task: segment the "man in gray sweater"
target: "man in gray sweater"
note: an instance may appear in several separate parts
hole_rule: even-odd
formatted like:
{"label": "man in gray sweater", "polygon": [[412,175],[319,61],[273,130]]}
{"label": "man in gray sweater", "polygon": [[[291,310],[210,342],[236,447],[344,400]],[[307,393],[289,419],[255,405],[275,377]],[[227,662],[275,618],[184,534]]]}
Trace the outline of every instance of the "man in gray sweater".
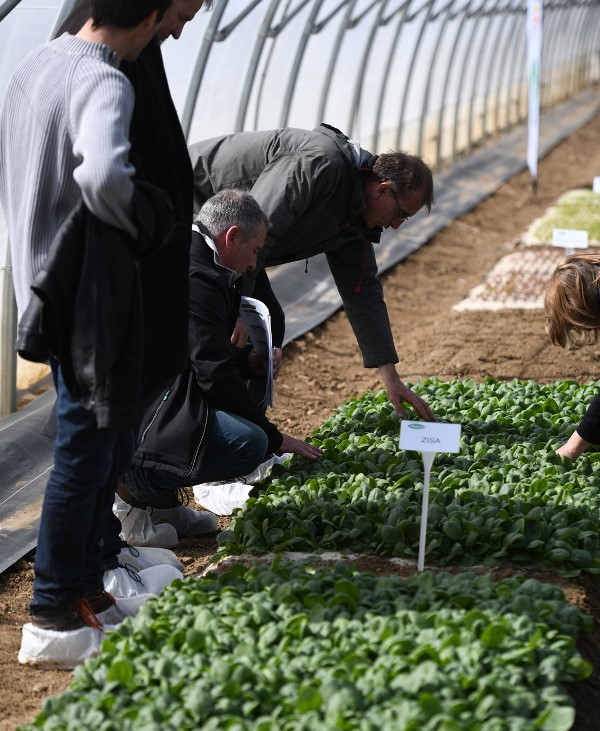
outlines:
{"label": "man in gray sweater", "polygon": [[[133,202],[134,169],[129,160],[129,126],[135,97],[129,80],[117,69],[121,59],[135,60],[154,35],[170,0],[92,0],[92,16],[75,36],[66,34],[31,52],[14,73],[8,85],[0,122],[0,195],[9,231],[17,305],[22,315],[27,306],[32,283],[45,263],[51,245],[65,220],[81,202],[96,219],[136,239],[138,231]],[[45,492],[37,547],[31,622],[24,625],[19,661],[41,667],[72,667],[98,651],[105,626],[121,621],[128,612],[127,602],[118,604],[104,591],[101,552],[101,530],[112,504],[115,477],[126,468],[132,451],[131,431],[97,427],[93,406],[87,410],[66,388],[60,363],[51,357],[51,365],[57,391],[57,432],[53,466]]]}

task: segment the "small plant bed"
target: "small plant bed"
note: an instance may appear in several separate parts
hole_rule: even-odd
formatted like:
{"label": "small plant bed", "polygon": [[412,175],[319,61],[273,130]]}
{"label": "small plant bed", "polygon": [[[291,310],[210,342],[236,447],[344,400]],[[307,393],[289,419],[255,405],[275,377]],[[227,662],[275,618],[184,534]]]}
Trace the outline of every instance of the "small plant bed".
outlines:
{"label": "small plant bed", "polygon": [[[484,382],[429,380],[413,388],[427,400],[439,420],[462,424],[461,451],[457,454],[437,454],[432,470],[426,560],[432,566],[547,566],[563,577],[600,573],[600,453],[591,451],[572,462],[555,454],[555,449],[572,433],[600,384],[579,385],[568,380],[545,385],[529,381],[499,382],[489,378]],[[219,556],[274,551],[345,551],[415,559],[418,549],[424,469],[419,453],[398,450],[399,422],[384,391],[348,401],[314,433],[312,441],[324,450],[324,458],[312,464],[294,457],[289,464],[276,466],[260,487],[260,493],[234,514],[230,529],[219,536]]]}
{"label": "small plant bed", "polygon": [[511,578],[496,583],[488,576],[426,572],[406,579],[356,572],[341,562],[327,569],[275,561],[270,567],[238,567],[205,578],[174,582],[159,598],[146,605],[135,619],[126,621],[104,644],[101,655],[77,670],[71,688],[59,698],[49,699],[34,724],[23,728],[181,731],[186,729],[280,731],[325,729],[479,731],[568,731],[576,714],[561,684],[585,679],[592,670],[574,648],[577,633],[590,630],[591,622],[583,612],[568,604],[559,588],[530,579]]}

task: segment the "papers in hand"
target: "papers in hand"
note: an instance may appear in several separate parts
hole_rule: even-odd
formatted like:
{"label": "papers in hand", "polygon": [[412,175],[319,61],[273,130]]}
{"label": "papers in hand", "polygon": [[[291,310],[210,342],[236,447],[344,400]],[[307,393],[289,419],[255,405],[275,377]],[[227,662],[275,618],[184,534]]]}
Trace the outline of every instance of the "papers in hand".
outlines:
{"label": "papers in hand", "polygon": [[240,307],[240,315],[248,332],[253,347],[256,353],[267,353],[267,384],[263,404],[267,406],[273,406],[273,353],[271,329],[271,319],[269,311],[263,302],[253,298],[242,296]]}

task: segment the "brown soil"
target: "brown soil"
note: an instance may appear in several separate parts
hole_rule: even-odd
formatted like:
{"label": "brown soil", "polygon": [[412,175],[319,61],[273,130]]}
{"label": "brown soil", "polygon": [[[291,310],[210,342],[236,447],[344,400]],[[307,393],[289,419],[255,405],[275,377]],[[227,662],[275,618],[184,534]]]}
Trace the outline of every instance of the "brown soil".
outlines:
{"label": "brown soil", "polygon": [[[600,348],[594,347],[569,355],[551,345],[545,334],[542,310],[505,310],[497,312],[452,312],[452,306],[462,300],[503,255],[515,249],[525,228],[565,191],[577,187],[589,187],[594,176],[600,174],[600,116],[552,151],[540,164],[538,198],[532,198],[528,173],[519,174],[473,211],[448,226],[430,242],[383,278],[387,302],[400,356],[399,373],[407,381],[436,376],[446,379],[471,377],[479,381],[489,374],[499,379],[531,379],[550,381],[565,378],[586,381],[600,377]],[[370,389],[382,388],[377,371],[364,369],[345,315],[338,314],[319,328],[286,348],[283,371],[276,385],[276,407],[272,416],[282,429],[296,436],[307,436],[328,417],[335,406]],[[18,723],[33,719],[46,696],[64,691],[70,681],[71,673],[38,671],[19,666],[16,660],[22,623],[26,620],[33,575],[31,555],[0,577],[0,672],[3,678],[0,731],[13,730]],[[560,583],[569,598],[596,618],[596,632],[581,643],[584,655],[600,667],[600,582],[586,577]],[[596,672],[589,681],[570,689],[576,700],[578,714],[575,728],[581,731],[597,729],[597,705],[600,698],[600,677]],[[206,564],[217,546],[212,542],[186,539],[176,552],[184,559],[187,573],[193,573]],[[551,572],[531,572],[543,580],[558,581]],[[376,558],[367,562],[370,570],[383,570]]]}

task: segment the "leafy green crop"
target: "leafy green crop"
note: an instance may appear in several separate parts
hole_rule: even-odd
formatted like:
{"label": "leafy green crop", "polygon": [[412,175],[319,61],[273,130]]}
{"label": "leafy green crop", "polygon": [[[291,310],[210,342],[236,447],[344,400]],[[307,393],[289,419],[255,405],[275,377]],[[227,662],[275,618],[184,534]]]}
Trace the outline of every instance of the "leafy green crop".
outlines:
{"label": "leafy green crop", "polygon": [[94,729],[98,731],[184,731],[188,729],[276,731],[354,730],[455,731],[567,731],[574,721],[574,708],[560,684],[585,678],[592,670],[574,649],[577,632],[590,629],[591,622],[581,611],[568,604],[558,588],[535,581],[513,578],[495,584],[488,576],[422,573],[407,580],[357,573],[341,562],[327,570],[276,561],[271,567],[247,569],[239,566],[219,576],[174,582],[159,599],[148,603],[134,620],[128,620],[104,643],[101,655],[78,669],[69,692],[46,701],[43,711],[28,729]]}
{"label": "leafy green crop", "polygon": [[[600,452],[587,452],[574,463],[555,454],[555,449],[571,434],[600,385],[596,382],[583,386],[569,380],[545,385],[532,382],[498,382],[490,378],[480,386],[471,381],[442,382],[434,378],[413,388],[430,403],[439,420],[463,424],[460,454],[437,454],[432,470],[428,526],[427,563],[442,565],[542,564],[553,567],[564,576],[574,576],[582,571],[600,575]],[[287,466],[276,466],[262,485],[264,492],[235,514],[230,530],[220,535],[220,554],[293,550],[303,551],[342,550],[374,553],[385,556],[415,557],[418,551],[423,473],[420,454],[398,450],[399,423],[384,391],[349,401],[315,432],[312,441],[324,449],[323,459],[311,464],[295,456]]]}

